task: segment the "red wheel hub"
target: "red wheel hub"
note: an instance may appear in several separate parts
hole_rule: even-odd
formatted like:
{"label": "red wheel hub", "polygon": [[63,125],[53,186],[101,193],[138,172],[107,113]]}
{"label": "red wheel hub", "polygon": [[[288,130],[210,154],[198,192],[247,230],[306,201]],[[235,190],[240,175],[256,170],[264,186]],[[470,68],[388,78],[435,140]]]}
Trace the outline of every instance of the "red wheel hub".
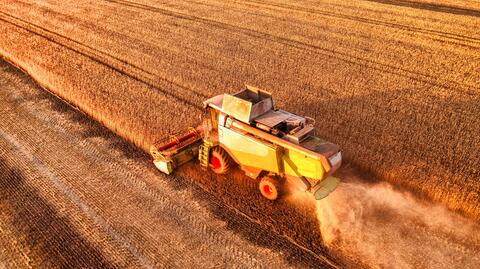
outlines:
{"label": "red wheel hub", "polygon": [[217,169],[221,167],[221,163],[219,159],[215,156],[211,156],[210,161],[211,166],[213,169]]}
{"label": "red wheel hub", "polygon": [[263,190],[266,195],[270,195],[272,194],[272,190],[271,190],[270,186],[266,185],[264,187],[263,185]]}

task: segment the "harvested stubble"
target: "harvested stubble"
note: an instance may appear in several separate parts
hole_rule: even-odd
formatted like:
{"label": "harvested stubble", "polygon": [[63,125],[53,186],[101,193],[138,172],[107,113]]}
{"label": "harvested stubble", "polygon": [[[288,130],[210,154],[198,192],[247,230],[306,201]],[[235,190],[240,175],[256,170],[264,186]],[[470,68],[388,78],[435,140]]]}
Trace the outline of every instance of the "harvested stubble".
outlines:
{"label": "harvested stubble", "polygon": [[291,1],[173,1],[168,4],[149,1],[106,0],[102,1],[52,1],[41,3],[30,1],[11,1],[2,5],[0,42],[1,54],[26,70],[38,81],[144,149],[157,137],[194,124],[200,111],[199,104],[205,97],[236,89],[247,83],[271,90],[280,107],[314,117],[321,136],[341,145],[346,159],[379,177],[398,184],[473,217],[480,218],[480,154],[480,94],[480,36],[477,31],[480,26],[480,7],[472,3],[460,5],[454,1],[442,6],[426,1],[405,5],[405,1],[371,1],[348,3],[341,1],[324,1],[320,3]]}

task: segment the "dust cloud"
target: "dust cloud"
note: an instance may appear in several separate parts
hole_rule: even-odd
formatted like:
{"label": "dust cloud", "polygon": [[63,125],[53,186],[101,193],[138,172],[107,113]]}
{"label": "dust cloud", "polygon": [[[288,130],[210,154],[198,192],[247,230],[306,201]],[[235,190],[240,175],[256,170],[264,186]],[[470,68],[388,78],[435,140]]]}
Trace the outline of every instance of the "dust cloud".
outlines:
{"label": "dust cloud", "polygon": [[351,181],[346,183],[342,183],[329,197],[317,202],[317,213],[324,242],[330,251],[347,262],[359,263],[374,268],[480,268],[480,228],[478,224],[449,211],[443,207],[422,201],[407,192],[397,190],[387,183],[368,184],[358,181]]}

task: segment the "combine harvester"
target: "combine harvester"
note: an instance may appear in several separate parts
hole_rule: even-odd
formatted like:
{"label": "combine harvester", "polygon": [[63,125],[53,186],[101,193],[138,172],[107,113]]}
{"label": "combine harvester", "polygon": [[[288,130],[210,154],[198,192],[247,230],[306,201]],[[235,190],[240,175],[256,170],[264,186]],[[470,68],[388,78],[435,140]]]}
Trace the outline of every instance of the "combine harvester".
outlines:
{"label": "combine harvester", "polygon": [[317,200],[325,198],[337,187],[339,180],[331,175],[341,166],[341,153],[338,146],[314,136],[314,120],[307,117],[302,117],[289,112],[274,108],[273,101],[270,93],[261,90],[247,85],[244,90],[232,95],[228,94],[218,95],[203,102],[206,111],[206,115],[201,126],[191,129],[186,132],[163,139],[151,146],[150,152],[158,169],[166,174],[170,174],[179,166],[197,157],[201,166],[205,168],[211,168],[213,172],[220,174],[228,173],[235,163],[250,177],[254,179],[260,178],[259,189],[262,195],[269,200],[275,200],[283,193],[286,180],[295,180],[300,182],[305,186],[305,190],[311,191]]}

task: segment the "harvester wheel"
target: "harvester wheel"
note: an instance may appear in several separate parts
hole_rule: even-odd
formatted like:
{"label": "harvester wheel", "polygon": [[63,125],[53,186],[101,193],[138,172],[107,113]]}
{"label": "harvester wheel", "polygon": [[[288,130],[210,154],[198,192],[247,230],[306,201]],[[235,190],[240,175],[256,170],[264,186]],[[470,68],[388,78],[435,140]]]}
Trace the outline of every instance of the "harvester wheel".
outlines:
{"label": "harvester wheel", "polygon": [[231,167],[231,160],[228,154],[225,150],[220,147],[216,146],[217,147],[212,148],[209,162],[210,166],[213,171],[214,172],[218,174],[224,174],[228,173]]}
{"label": "harvester wheel", "polygon": [[267,199],[272,200],[276,200],[281,194],[281,185],[280,180],[276,177],[268,176],[264,176],[261,180],[259,184],[259,189],[262,195],[263,196]]}

